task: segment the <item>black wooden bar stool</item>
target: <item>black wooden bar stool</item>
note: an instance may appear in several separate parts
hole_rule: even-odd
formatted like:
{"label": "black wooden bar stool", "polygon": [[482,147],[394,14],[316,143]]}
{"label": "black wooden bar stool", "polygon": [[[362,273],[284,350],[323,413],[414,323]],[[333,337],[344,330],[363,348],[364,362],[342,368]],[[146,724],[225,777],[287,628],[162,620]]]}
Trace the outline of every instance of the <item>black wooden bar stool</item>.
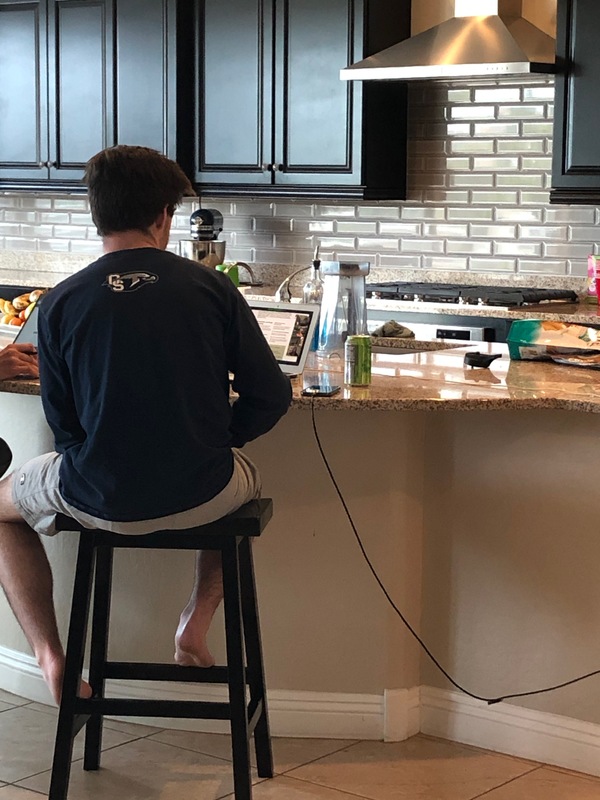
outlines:
{"label": "black wooden bar stool", "polygon": [[[253,735],[258,775],[267,779],[274,775],[252,554],[252,538],[261,534],[272,515],[272,499],[252,500],[232,514],[210,524],[182,531],[167,530],[145,535],[126,536],[99,530],[85,529],[68,517],[58,516],[57,527],[62,530],[80,530],[80,536],[66,655],[66,661],[48,800],[66,800],[68,788],[74,737],[85,726],[84,770],[97,770],[100,765],[103,715],[230,720],[235,794],[236,800],[252,800],[249,741]],[[208,668],[184,667],[174,664],[107,661],[113,554],[114,548],[218,550],[222,554],[227,665]],[[105,698],[105,679],[146,680],[228,684],[228,702],[118,699]],[[94,585],[89,673],[93,695],[89,700],[77,697],[82,671],[93,578]]]}

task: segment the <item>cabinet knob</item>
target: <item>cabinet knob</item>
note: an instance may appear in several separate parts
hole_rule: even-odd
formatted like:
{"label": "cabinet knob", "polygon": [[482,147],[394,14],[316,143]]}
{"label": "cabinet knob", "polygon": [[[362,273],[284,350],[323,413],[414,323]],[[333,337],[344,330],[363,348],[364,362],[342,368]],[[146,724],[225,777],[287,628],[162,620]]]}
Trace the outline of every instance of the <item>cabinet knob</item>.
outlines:
{"label": "cabinet knob", "polygon": [[38,161],[38,167],[41,169],[45,167],[47,167],[47,162],[40,161],[39,163]]}
{"label": "cabinet knob", "polygon": [[280,163],[281,164],[277,164],[276,167],[277,171],[283,171],[284,169],[284,165]]}
{"label": "cabinet knob", "polygon": [[263,171],[272,172],[274,171],[274,165],[270,163],[266,163],[264,164],[263,165]]}
{"label": "cabinet knob", "polygon": [[46,164],[47,167],[50,168],[58,166],[56,161],[51,161],[49,160]]}

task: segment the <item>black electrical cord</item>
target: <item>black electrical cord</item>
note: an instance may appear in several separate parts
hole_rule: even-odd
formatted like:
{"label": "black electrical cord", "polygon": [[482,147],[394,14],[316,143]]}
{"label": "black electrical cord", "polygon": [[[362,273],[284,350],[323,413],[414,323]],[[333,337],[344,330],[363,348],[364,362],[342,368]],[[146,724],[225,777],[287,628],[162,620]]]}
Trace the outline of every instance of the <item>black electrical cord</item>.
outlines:
{"label": "black electrical cord", "polygon": [[334,476],[320,441],[315,418],[315,400],[313,396],[311,404],[311,414],[313,430],[318,448],[328,473],[345,512],[362,554],[372,574],[390,605],[433,663],[452,685],[468,696],[485,702],[489,705],[497,704],[505,700],[547,693],[576,683],[599,674],[599,669],[578,677],[546,688],[494,697],[485,697],[472,692],[460,685],[447,671],[436,658],[408,621],[391,597],[372,564],[368,556],[343,496]]}

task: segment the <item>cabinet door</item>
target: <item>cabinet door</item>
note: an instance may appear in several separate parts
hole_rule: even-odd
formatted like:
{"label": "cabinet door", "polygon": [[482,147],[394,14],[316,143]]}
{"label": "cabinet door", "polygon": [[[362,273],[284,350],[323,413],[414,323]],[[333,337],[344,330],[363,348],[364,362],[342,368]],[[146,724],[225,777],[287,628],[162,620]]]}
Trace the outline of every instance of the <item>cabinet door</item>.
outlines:
{"label": "cabinet door", "polygon": [[81,178],[86,161],[98,151],[115,143],[113,66],[114,56],[113,33],[113,0],[53,0],[48,6],[49,120],[49,139],[50,179],[71,180]]}
{"label": "cabinet door", "polygon": [[551,202],[579,202],[600,203],[600,139],[596,117],[600,125],[600,115],[598,111],[598,75],[600,71],[600,50],[598,46],[598,32],[600,28],[600,4],[595,0],[559,0],[557,24],[557,55],[561,69],[556,78],[552,189]]}
{"label": "cabinet door", "polygon": [[340,81],[339,70],[362,57],[363,28],[362,21],[362,2],[353,0],[277,0],[275,111],[275,142],[276,184],[313,184],[361,184],[360,124],[362,117],[362,85],[358,82]]}
{"label": "cabinet door", "polygon": [[[139,145],[153,148],[175,159],[177,154],[175,134],[176,108],[176,0],[118,0],[116,20],[116,39],[117,43],[116,66],[116,141],[120,144]],[[190,65],[183,64],[181,69],[191,69]]]}
{"label": "cabinet door", "polygon": [[272,98],[273,0],[202,0],[198,4],[197,27],[198,61],[196,65],[197,85],[197,125],[195,133],[195,177],[200,184],[272,184]]}
{"label": "cabinet door", "polygon": [[46,59],[46,0],[0,0],[0,180],[22,180],[46,178],[48,155]]}

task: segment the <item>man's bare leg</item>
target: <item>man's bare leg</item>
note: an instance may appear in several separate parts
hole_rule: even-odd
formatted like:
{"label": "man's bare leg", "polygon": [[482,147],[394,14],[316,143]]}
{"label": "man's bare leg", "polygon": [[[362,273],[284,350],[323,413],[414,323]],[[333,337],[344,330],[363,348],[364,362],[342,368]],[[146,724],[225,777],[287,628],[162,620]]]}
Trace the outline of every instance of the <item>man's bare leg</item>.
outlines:
{"label": "man's bare leg", "polygon": [[[20,516],[12,501],[11,485],[12,475],[0,481],[0,584],[41,668],[45,680],[56,703],[60,703],[65,656],[58,632],[52,591],[53,585],[51,569],[42,543],[38,534],[27,525]],[[80,694],[85,697],[91,696],[91,688],[82,680]]]}
{"label": "man's bare leg", "polygon": [[197,551],[195,578],[193,590],[187,605],[182,612],[175,638],[175,661],[182,666],[192,666],[209,667],[214,665],[215,661],[207,646],[206,638],[212,619],[223,597],[222,568],[220,551]]}

